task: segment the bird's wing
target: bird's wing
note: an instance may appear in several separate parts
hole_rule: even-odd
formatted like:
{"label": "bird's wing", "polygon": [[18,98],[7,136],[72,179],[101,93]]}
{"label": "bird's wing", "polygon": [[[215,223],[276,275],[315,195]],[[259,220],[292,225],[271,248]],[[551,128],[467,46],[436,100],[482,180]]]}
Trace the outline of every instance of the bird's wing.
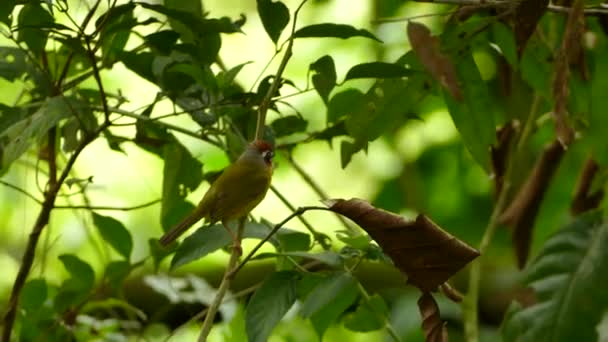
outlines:
{"label": "bird's wing", "polygon": [[209,214],[211,221],[228,220],[232,220],[247,214],[250,211],[263,199],[269,187],[271,175],[269,172],[259,172],[259,166],[246,164],[242,164],[237,168],[229,168],[222,175],[231,181],[231,184],[224,184],[222,191],[217,191],[215,200],[210,209]]}

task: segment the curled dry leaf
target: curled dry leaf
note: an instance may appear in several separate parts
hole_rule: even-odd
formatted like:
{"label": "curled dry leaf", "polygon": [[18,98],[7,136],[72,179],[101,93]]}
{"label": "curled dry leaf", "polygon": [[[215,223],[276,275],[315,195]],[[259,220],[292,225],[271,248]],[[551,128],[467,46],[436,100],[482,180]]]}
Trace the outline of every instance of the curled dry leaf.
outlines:
{"label": "curled dry leaf", "polygon": [[593,191],[592,187],[593,181],[599,170],[599,166],[597,162],[590,158],[585,163],[581,171],[574,195],[572,201],[570,210],[573,215],[578,215],[584,212],[597,208],[604,196],[604,191],[600,189]]}
{"label": "curled dry leaf", "polygon": [[537,214],[545,193],[550,183],[551,179],[558,167],[565,151],[562,145],[558,141],[554,141],[546,148],[538,159],[533,169],[509,206],[501,215],[498,222],[513,226],[512,238],[515,249],[518,265],[521,269],[524,267],[528,257],[531,243],[532,231]]}
{"label": "curled dry leaf", "polygon": [[549,0],[522,0],[517,2],[517,7],[515,8],[514,19],[514,29],[516,41],[518,48],[518,53],[521,55],[529,38],[534,32],[538,23],[545,12],[549,4]]}
{"label": "curled dry leaf", "polygon": [[497,143],[491,147],[491,155],[493,171],[492,175],[495,183],[495,193],[497,197],[501,193],[507,166],[508,158],[513,140],[519,128],[519,121],[511,120],[497,130],[496,134],[497,136]]}
{"label": "curled dry leaf", "polygon": [[468,263],[479,255],[478,251],[443,230],[423,214],[417,216],[416,221],[409,221],[398,215],[374,207],[366,201],[359,199],[336,199],[324,201],[330,210],[347,217],[362,227],[381,247],[386,254],[391,257],[396,266],[408,276],[408,282],[425,292],[434,291]]}
{"label": "curled dry leaf", "polygon": [[455,67],[449,57],[441,52],[440,43],[438,38],[432,36],[429,29],[424,25],[409,21],[407,28],[407,32],[410,43],[414,52],[420,61],[432,76],[450,93],[452,97],[459,101],[463,100],[462,92],[459,85]]}
{"label": "curled dry leaf", "polygon": [[447,342],[448,338],[447,329],[445,324],[441,319],[439,309],[434,299],[430,293],[424,292],[418,301],[418,304],[422,319],[422,326],[425,338],[425,342]]}

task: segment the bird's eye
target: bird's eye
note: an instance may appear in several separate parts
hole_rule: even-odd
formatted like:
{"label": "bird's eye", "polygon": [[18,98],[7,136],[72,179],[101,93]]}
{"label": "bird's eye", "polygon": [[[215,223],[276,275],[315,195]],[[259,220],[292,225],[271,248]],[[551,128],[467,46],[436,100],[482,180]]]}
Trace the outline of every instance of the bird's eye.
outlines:
{"label": "bird's eye", "polygon": [[264,151],[262,154],[263,158],[267,161],[271,161],[274,155],[273,151]]}

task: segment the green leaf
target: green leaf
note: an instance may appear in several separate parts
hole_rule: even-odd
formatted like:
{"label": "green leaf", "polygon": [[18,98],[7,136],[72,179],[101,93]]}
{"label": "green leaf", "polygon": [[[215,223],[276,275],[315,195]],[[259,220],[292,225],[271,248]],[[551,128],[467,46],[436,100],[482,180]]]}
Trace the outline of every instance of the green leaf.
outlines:
{"label": "green leaf", "polygon": [[45,48],[49,33],[49,31],[44,29],[48,27],[54,23],[54,18],[44,9],[40,6],[39,2],[27,2],[19,12],[18,21],[18,35],[17,40],[20,42],[24,42],[33,53],[38,56],[41,55]]}
{"label": "green leaf", "polygon": [[[265,256],[269,257],[282,256],[300,258],[314,260],[335,268],[343,266],[343,261],[341,257],[338,253],[331,251],[326,251],[318,253],[313,253],[302,251],[291,251],[293,252],[269,253],[264,253]],[[255,259],[260,259],[259,257]]]}
{"label": "green leaf", "polygon": [[135,19],[133,13],[135,6],[132,2],[125,4],[110,8],[107,13],[100,17],[96,22],[96,27],[101,28],[99,39],[101,43],[101,47],[103,54],[103,62],[109,64],[113,63],[122,52],[126,45],[132,29],[139,24]]}
{"label": "green leaf", "polygon": [[12,82],[19,78],[23,75],[30,70],[31,66],[28,62],[26,53],[23,50],[16,48],[4,46],[0,46],[0,77]]}
{"label": "green leaf", "polygon": [[308,38],[315,37],[319,38],[324,37],[346,39],[354,37],[362,37],[371,39],[379,42],[383,42],[365,29],[357,29],[349,25],[329,23],[322,24],[317,24],[303,27],[297,30],[294,34],[294,38]]}
{"label": "green leaf", "polygon": [[122,286],[124,281],[129,274],[131,270],[131,264],[127,261],[114,261],[107,264],[104,276],[108,281],[111,287],[116,291],[120,290]]}
{"label": "green leaf", "polygon": [[500,49],[503,56],[506,60],[513,68],[517,68],[518,64],[517,45],[516,47],[515,37],[512,30],[505,24],[499,21],[497,21],[492,24],[492,32],[494,40],[497,45]]}
{"label": "green leaf", "polygon": [[608,306],[608,293],[605,289],[605,279],[608,272],[608,224],[603,221],[601,212],[597,211],[580,216],[547,240],[537,258],[528,268],[525,273],[525,283],[534,289],[537,301],[535,304],[518,310],[514,307],[503,325],[503,336],[505,341],[594,341],[598,339],[596,328]]}
{"label": "green leaf", "polygon": [[305,131],[307,127],[308,122],[299,116],[291,115],[274,120],[271,125],[276,137],[281,137],[290,135],[296,133]]}
{"label": "green leaf", "polygon": [[381,135],[389,130],[399,126],[404,121],[412,116],[411,110],[415,107],[426,94],[424,90],[425,84],[425,76],[420,73],[419,77],[412,77],[407,79],[399,79],[395,78],[378,80],[370,89],[365,96],[364,104],[355,110],[351,115],[346,118],[346,128],[350,135],[355,138],[356,142],[354,151],[360,150],[368,141],[372,141],[376,139]]}
{"label": "green leaf", "polygon": [[15,123],[1,133],[0,131],[0,148],[3,152],[0,168],[0,173],[5,170],[29,148],[31,144],[45,136],[48,131],[62,119],[71,115],[71,109],[68,105],[68,101],[62,96],[58,96],[46,100],[42,105],[34,114]]}
{"label": "green leaf", "polygon": [[[195,1],[173,0],[163,0],[164,4],[166,8],[171,9],[183,11],[192,14],[195,18],[204,18],[202,1]],[[190,29],[181,22],[173,18],[169,18],[169,23],[172,28],[177,32],[178,32],[184,42],[192,42],[194,37],[192,35]]]}
{"label": "green leaf", "polygon": [[297,280],[299,276],[297,272],[291,271],[282,271],[271,274],[254,293],[246,308],[246,314],[245,321],[247,334],[249,342],[260,342],[267,341],[273,329],[279,322],[296,301],[296,290]]}
{"label": "green leaf", "polygon": [[48,293],[48,289],[47,285],[46,280],[41,278],[29,280],[23,287],[22,291],[20,295],[20,302],[21,308],[27,311],[33,311],[37,310],[41,308],[47,298]]}
{"label": "green leaf", "polygon": [[152,83],[156,83],[157,80],[152,70],[152,66],[155,56],[152,52],[143,52],[137,53],[129,51],[124,51],[120,56],[120,60],[127,68],[136,73],[136,74]]}
{"label": "green leaf", "polygon": [[276,45],[281,33],[290,21],[290,14],[288,8],[280,1],[273,2],[272,0],[257,0],[257,9],[264,28],[266,32],[275,45]]}
{"label": "green leaf", "polygon": [[373,294],[368,300],[360,299],[359,303],[355,312],[347,315],[344,320],[344,324],[346,328],[352,331],[363,332],[368,332],[377,330],[383,328],[385,325],[385,321],[389,313],[388,308],[382,297],[377,294]]}
{"label": "green leaf", "polygon": [[608,73],[608,58],[604,57],[608,55],[608,41],[603,39],[597,48],[593,57],[594,70],[590,84],[590,110],[587,128],[583,137],[584,142],[593,153],[593,157],[602,165],[608,165],[608,157],[606,150],[608,147],[608,142],[606,138],[606,128],[608,124],[608,117],[605,110],[608,105],[608,78],[604,76]]}
{"label": "green leaf", "polygon": [[68,254],[59,255],[60,260],[72,278],[68,279],[69,284],[68,288],[80,291],[87,291],[93,288],[95,277],[94,271],[91,266],[74,255]]}
{"label": "green leaf", "polygon": [[447,91],[443,90],[445,101],[453,121],[460,134],[465,145],[475,161],[483,167],[486,172],[490,172],[490,156],[489,147],[495,143],[496,139],[493,108],[487,87],[480,74],[471,54],[467,53],[466,55],[461,55],[455,60],[456,64],[456,69],[463,91],[464,101],[459,101],[453,97]]}
{"label": "green leaf", "polygon": [[552,99],[552,81],[554,70],[554,65],[552,62],[554,58],[552,50],[547,45],[545,41],[532,37],[527,43],[520,60],[520,74],[524,81],[529,84],[532,88],[546,99]]}
{"label": "green leaf", "polygon": [[0,22],[4,23],[9,27],[11,27],[11,15],[16,4],[16,0],[4,0],[0,2]]}
{"label": "green leaf", "polygon": [[197,188],[203,179],[202,170],[203,164],[193,157],[187,149],[178,142],[175,141],[164,146],[163,153],[164,161],[161,212],[161,224],[165,232],[185,216],[182,204],[186,204],[185,198],[189,192]]}
{"label": "green leaf", "polygon": [[93,212],[93,222],[98,229],[101,236],[114,249],[127,260],[129,260],[133,245],[133,240],[131,235],[121,222],[109,216],[103,216]]}
{"label": "green leaf", "polygon": [[399,64],[380,62],[372,62],[368,63],[364,63],[353,66],[347,73],[344,82],[352,79],[369,78],[395,78],[408,77],[412,75],[413,71],[406,68]]}
{"label": "green leaf", "polygon": [[357,281],[348,273],[341,272],[335,273],[322,280],[309,294],[303,304],[300,310],[300,315],[305,318],[310,318],[320,340],[324,333],[331,323],[335,321],[356,299],[358,295]]}
{"label": "green leaf", "polygon": [[337,78],[336,74],[335,65],[332,57],[328,55],[325,55],[310,65],[310,70],[314,72],[312,78],[312,82],[314,87],[325,103],[327,103],[330,94],[333,88],[335,87]]}
{"label": "green leaf", "polygon": [[350,88],[334,95],[330,100],[327,106],[327,124],[339,122],[344,117],[346,117],[360,110],[360,108],[364,107],[366,103],[365,95],[357,89]]}
{"label": "green leaf", "polygon": [[[229,245],[232,241],[222,224],[216,224],[212,226],[203,226],[186,238],[178,248],[171,262],[171,270],[188,263],[202,258],[211,253]],[[251,238],[262,239],[266,237],[270,231],[270,228],[263,224],[252,222],[246,222],[243,234],[243,238]],[[298,234],[308,235],[307,234],[296,232],[284,227],[268,241],[276,247],[280,247],[281,239],[283,235]]]}
{"label": "green leaf", "polygon": [[147,45],[157,50],[163,55],[169,55],[173,49],[178,40],[180,35],[176,31],[166,30],[156,32],[152,33],[144,37]]}
{"label": "green leaf", "polygon": [[143,321],[147,319],[147,315],[143,311],[126,301],[120,299],[114,298],[108,298],[100,300],[89,301],[82,307],[82,312],[96,312],[102,311],[111,312],[118,308],[126,312],[135,314],[139,319]]}
{"label": "green leaf", "polygon": [[352,156],[356,153],[362,150],[367,150],[367,144],[353,143],[345,140],[341,142],[340,148],[341,162],[341,166],[343,169],[349,164],[352,159]]}

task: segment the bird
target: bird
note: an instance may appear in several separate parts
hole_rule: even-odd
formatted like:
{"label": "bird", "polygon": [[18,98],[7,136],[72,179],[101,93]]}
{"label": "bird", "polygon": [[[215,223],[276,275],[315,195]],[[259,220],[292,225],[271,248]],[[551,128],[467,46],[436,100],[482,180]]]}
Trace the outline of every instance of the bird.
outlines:
{"label": "bird", "polygon": [[272,160],[274,156],[273,146],[269,142],[258,139],[247,145],[246,149],[233,164],[229,165],[223,172],[212,184],[193,212],[171,228],[159,240],[161,246],[165,247],[169,245],[200,220],[205,219],[210,225],[220,221],[233,240],[233,247],[240,250],[240,242],[228,226],[228,222],[237,219],[242,219],[263,200],[270,186],[273,170]]}

